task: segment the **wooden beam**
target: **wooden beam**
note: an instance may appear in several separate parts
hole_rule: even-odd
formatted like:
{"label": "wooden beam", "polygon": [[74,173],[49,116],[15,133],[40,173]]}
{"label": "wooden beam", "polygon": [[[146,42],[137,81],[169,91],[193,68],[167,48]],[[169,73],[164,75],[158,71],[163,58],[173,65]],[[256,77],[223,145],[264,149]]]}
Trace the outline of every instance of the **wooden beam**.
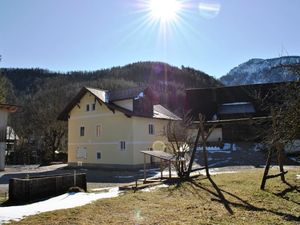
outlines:
{"label": "wooden beam", "polygon": [[169,178],[171,178],[171,161],[169,161],[169,166],[168,164],[169,170]]}
{"label": "wooden beam", "polygon": [[160,169],[161,175],[161,179],[163,179],[163,172],[162,165],[163,161],[164,160],[160,159]]}
{"label": "wooden beam", "polygon": [[283,175],[287,173],[289,171],[285,171],[278,174],[265,176],[267,177],[265,178],[268,179],[278,177]]}
{"label": "wooden beam", "polygon": [[[264,117],[256,117],[250,118],[252,117],[245,118],[229,119],[218,120],[212,121],[206,121],[205,120],[204,125],[217,124],[235,123],[240,122],[247,122],[261,120],[271,120],[272,118],[272,116],[266,116]],[[194,121],[193,124],[198,124],[201,122],[197,121]]]}
{"label": "wooden beam", "polygon": [[97,98],[96,98],[98,103],[102,106],[102,102]]}
{"label": "wooden beam", "polygon": [[144,154],[144,184],[146,181],[146,154]]}

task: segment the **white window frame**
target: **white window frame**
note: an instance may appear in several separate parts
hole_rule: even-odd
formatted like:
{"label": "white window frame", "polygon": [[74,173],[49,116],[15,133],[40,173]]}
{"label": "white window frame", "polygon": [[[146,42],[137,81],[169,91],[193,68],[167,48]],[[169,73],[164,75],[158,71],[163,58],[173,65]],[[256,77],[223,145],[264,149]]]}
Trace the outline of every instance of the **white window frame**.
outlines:
{"label": "white window frame", "polygon": [[148,131],[149,135],[154,135],[155,133],[155,129],[154,124],[149,124],[148,127]]}
{"label": "white window frame", "polygon": [[[102,125],[101,124],[97,124],[96,126],[95,135],[96,137],[100,137],[102,134]],[[99,131],[98,129],[99,127]]]}
{"label": "white window frame", "polygon": [[126,141],[120,141],[119,143],[119,147],[120,151],[125,151],[126,149]]}

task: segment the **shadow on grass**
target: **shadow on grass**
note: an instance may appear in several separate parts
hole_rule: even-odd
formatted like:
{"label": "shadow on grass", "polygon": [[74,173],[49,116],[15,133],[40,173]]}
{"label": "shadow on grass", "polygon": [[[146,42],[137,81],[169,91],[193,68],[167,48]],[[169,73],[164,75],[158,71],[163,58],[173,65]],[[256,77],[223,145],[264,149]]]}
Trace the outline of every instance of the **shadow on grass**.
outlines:
{"label": "shadow on grass", "polygon": [[197,183],[193,180],[191,180],[191,183],[197,187],[202,189],[208,192],[219,199],[217,200],[224,204],[224,206],[227,211],[232,215],[233,213],[233,211],[230,206],[230,202],[226,199],[221,190],[216,184],[209,176],[208,179],[209,180],[216,191],[216,193],[212,191],[205,187],[204,187]]}
{"label": "shadow on grass", "polygon": [[298,186],[291,185],[290,183],[286,182],[285,183],[288,187],[282,191],[278,193],[268,192],[271,193],[278,197],[285,199],[285,200],[290,201],[296,204],[300,205],[300,202],[297,202],[291,199],[287,196],[286,196],[288,193],[296,191],[296,192],[300,193],[300,187]]}
{"label": "shadow on grass", "polygon": [[[192,186],[194,188],[196,187],[206,191],[216,197],[217,198],[212,198],[212,201],[216,201],[222,203],[229,214],[233,214],[232,206],[235,207],[250,211],[256,211],[267,212],[280,216],[284,219],[288,221],[300,221],[300,217],[290,214],[276,211],[261,207],[258,207],[253,205],[247,201],[229,192],[219,188],[215,182],[210,178],[208,178],[212,185],[215,190],[216,191],[213,191],[207,188],[202,186],[194,180],[191,180]],[[239,202],[240,203],[233,202],[226,199],[223,193],[225,193],[238,200]]]}

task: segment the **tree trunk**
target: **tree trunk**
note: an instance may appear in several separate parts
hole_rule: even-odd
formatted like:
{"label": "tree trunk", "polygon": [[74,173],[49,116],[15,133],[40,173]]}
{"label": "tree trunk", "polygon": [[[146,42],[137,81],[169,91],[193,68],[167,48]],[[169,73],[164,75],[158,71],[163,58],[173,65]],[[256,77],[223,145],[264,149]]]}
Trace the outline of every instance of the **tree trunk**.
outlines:
{"label": "tree trunk", "polygon": [[193,149],[191,156],[191,158],[189,164],[188,169],[186,173],[186,178],[189,178],[192,168],[193,163],[195,158],[195,155],[197,148],[200,136],[200,133],[201,131],[199,126],[196,138]]}
{"label": "tree trunk", "polygon": [[268,154],[265,168],[264,173],[261,184],[260,189],[263,190],[265,189],[265,186],[267,178],[268,175],[271,162],[271,160],[273,152],[273,148],[271,147],[268,152]]}

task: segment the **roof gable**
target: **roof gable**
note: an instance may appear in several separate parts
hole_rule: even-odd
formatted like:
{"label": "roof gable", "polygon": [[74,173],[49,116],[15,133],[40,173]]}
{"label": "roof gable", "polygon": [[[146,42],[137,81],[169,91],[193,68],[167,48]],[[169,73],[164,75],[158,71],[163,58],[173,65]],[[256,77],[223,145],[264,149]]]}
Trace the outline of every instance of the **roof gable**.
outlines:
{"label": "roof gable", "polygon": [[[58,116],[58,120],[67,121],[70,113],[75,106],[79,104],[80,100],[84,97],[86,93],[92,94],[100,105],[104,105],[115,114],[115,110],[116,110],[122,113],[128,117],[134,116],[152,118],[159,119],[180,120],[180,118],[171,112],[167,109],[160,105],[150,105],[154,108],[151,114],[143,114],[137,110],[132,111],[117,105],[113,102],[120,100],[121,93],[123,93],[123,99],[129,99],[133,98],[133,99],[141,97],[141,92],[149,90],[146,88],[141,88],[131,89],[127,92],[121,91],[117,91],[109,92],[105,90],[83,87],[79,92]],[[110,93],[113,93],[113,99],[112,101]],[[136,101],[141,100],[137,99]]]}

